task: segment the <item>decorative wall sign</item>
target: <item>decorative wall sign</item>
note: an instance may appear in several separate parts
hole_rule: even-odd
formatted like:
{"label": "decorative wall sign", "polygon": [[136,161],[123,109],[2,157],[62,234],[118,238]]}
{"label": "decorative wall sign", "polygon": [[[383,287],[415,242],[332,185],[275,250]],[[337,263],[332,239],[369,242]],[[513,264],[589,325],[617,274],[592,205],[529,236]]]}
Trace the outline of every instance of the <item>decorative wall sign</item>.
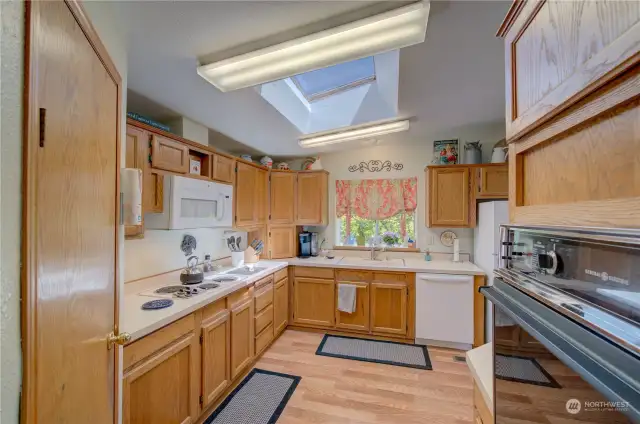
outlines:
{"label": "decorative wall sign", "polygon": [[367,162],[363,161],[358,164],[349,166],[348,170],[351,172],[357,172],[355,171],[366,172],[364,171],[373,172],[380,172],[385,171],[389,172],[393,169],[394,170],[403,170],[403,164],[399,163],[393,163],[389,160],[382,161],[380,160],[371,160]]}

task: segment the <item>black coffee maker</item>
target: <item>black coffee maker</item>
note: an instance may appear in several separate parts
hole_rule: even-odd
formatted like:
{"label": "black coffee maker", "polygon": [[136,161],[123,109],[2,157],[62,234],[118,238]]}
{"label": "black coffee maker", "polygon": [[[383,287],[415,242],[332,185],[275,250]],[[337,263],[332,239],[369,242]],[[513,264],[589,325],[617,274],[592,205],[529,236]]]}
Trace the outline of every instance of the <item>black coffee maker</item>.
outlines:
{"label": "black coffee maker", "polygon": [[299,233],[299,258],[308,258],[312,256],[318,256],[318,234],[314,232],[305,232],[307,231]]}

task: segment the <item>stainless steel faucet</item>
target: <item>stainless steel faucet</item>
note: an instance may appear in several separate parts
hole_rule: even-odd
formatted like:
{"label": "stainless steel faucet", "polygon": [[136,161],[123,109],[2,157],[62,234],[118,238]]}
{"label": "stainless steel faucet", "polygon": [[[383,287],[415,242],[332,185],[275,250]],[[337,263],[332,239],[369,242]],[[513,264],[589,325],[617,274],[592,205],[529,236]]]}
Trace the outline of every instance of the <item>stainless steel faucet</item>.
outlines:
{"label": "stainless steel faucet", "polygon": [[[370,260],[374,261],[377,260],[376,248],[378,247],[375,241],[376,240],[372,240],[371,245],[370,256]],[[382,252],[384,252],[385,248],[386,247],[382,246],[379,251]]]}

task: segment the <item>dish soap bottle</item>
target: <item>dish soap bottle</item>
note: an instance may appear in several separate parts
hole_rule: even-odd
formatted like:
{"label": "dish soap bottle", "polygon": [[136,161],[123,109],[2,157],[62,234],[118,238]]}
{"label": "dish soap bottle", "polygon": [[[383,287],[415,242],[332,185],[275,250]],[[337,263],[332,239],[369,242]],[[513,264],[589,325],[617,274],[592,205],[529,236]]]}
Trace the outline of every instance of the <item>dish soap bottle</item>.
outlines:
{"label": "dish soap bottle", "polygon": [[431,259],[430,251],[431,250],[427,249],[424,256],[424,260],[427,261],[431,261],[432,257]]}

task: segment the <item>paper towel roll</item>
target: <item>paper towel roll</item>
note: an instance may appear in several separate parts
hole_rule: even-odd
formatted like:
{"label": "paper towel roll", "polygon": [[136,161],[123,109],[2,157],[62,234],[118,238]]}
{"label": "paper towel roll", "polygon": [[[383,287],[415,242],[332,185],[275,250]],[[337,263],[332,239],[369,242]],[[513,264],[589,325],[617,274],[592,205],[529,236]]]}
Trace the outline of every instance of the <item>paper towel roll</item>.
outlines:
{"label": "paper towel roll", "polygon": [[142,171],[137,168],[123,168],[121,174],[121,189],[123,197],[123,223],[126,225],[142,225]]}
{"label": "paper towel roll", "polygon": [[454,251],[453,256],[453,261],[456,262],[460,262],[460,252],[459,239],[455,237],[453,247]]}

